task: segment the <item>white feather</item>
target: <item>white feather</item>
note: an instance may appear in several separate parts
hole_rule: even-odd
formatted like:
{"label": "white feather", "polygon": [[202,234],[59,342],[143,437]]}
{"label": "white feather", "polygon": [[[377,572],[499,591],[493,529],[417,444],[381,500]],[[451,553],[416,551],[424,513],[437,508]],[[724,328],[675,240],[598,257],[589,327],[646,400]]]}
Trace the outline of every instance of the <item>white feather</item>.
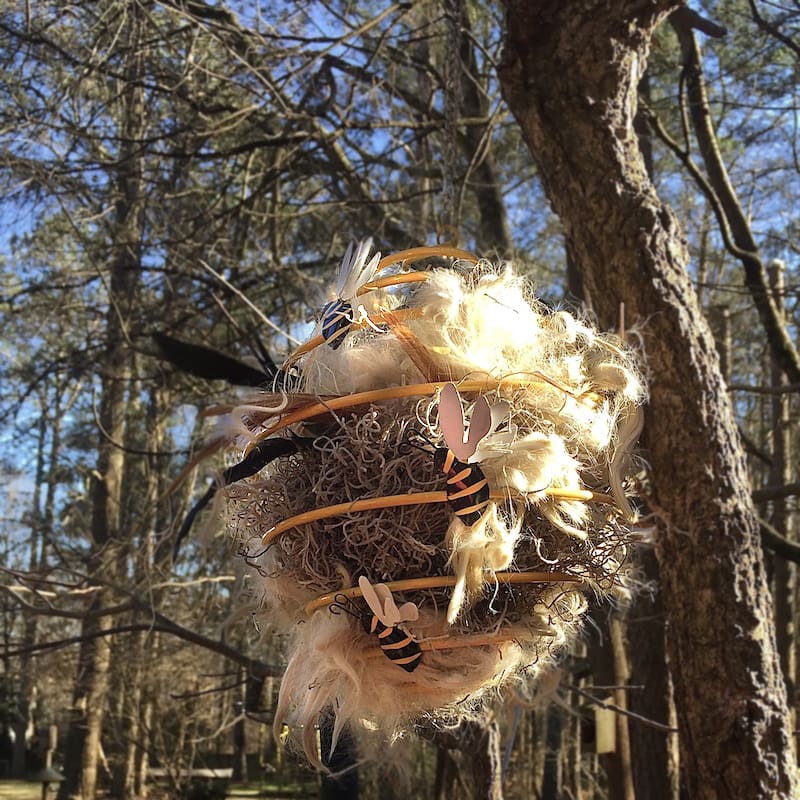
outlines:
{"label": "white feather", "polygon": [[371,259],[367,261],[373,242],[372,237],[358,243],[354,251],[352,242],[348,247],[341,264],[337,280],[336,292],[339,299],[350,302],[355,298],[359,288],[373,280],[381,256],[380,252],[376,252]]}

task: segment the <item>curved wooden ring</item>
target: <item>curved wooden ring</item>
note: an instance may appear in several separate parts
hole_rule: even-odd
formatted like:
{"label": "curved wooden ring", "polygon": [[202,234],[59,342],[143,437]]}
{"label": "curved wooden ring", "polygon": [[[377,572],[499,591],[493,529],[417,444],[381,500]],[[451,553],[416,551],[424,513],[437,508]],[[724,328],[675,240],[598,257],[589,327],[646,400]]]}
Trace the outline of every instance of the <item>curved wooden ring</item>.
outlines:
{"label": "curved wooden ring", "polygon": [[[566,573],[535,571],[528,572],[498,572],[493,574],[493,579],[486,580],[487,584],[493,583],[495,578],[499,583],[512,584],[541,583],[583,583],[583,578]],[[457,580],[455,575],[446,575],[442,576],[429,576],[385,582],[388,589],[393,592],[434,588],[444,588],[454,586]],[[335,602],[336,597],[342,595],[350,599],[363,596],[358,585],[323,594],[306,604],[305,609],[306,616],[310,616],[318,610]]]}

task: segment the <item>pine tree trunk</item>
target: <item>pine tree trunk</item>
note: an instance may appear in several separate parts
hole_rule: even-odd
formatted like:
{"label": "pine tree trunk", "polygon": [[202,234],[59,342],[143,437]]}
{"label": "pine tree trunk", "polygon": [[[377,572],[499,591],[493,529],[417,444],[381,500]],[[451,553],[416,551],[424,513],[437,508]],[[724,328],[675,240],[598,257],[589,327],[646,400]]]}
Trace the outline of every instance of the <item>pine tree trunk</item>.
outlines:
{"label": "pine tree trunk", "polygon": [[[629,710],[645,718],[672,727],[674,723],[674,705],[672,701],[672,686],[665,658],[665,620],[661,594],[658,589],[654,595],[644,594],[636,599],[628,615],[628,631],[632,689],[629,695]],[[631,746],[636,796],[650,800],[678,800],[679,791],[677,741],[675,734],[639,723],[631,722]],[[655,554],[649,549],[639,556],[640,568],[646,580],[658,583],[658,567]]]}
{"label": "pine tree trunk", "polygon": [[718,798],[790,798],[800,796],[789,740],[786,694],[780,673],[755,513],[751,501],[746,466],[711,336],[686,271],[687,254],[675,216],[657,197],[647,176],[633,124],[637,89],[654,29],[679,4],[673,0],[648,0],[575,3],[507,1],[506,51],[499,71],[503,91],[536,161],[550,202],[564,225],[568,250],[583,271],[584,285],[602,324],[611,325],[623,301],[628,319],[640,325],[651,377],[651,402],[647,411],[645,442],[652,473],[654,500],[665,513],[659,522],[658,551],[669,634],[668,644],[680,733],[680,756],[689,795],[695,800]]}
{"label": "pine tree trunk", "polygon": [[440,748],[437,763],[436,797],[462,797],[466,800],[502,800],[503,796],[499,726],[491,711],[486,711],[482,719],[462,721],[458,727],[451,730],[436,730],[431,738]]}
{"label": "pine tree trunk", "polygon": [[96,582],[97,589],[90,601],[82,628],[83,639],[74,691],[64,764],[65,779],[60,786],[58,800],[94,800],[103,721],[106,705],[112,644],[105,632],[112,627],[112,617],[96,614],[110,600],[111,590],[124,566],[125,551],[121,526],[122,490],[126,453],[114,444],[125,441],[126,402],[130,371],[130,356],[127,340],[140,264],[140,247],[144,208],[143,180],[139,147],[145,124],[144,96],[141,81],[143,52],[140,43],[143,9],[133,2],[123,8],[130,16],[126,30],[129,59],[125,72],[119,111],[120,151],[115,177],[118,189],[108,283],[110,295],[105,325],[106,345],[97,362],[102,384],[99,420],[103,429],[99,435],[97,463],[90,492],[92,504],[91,533],[93,552],[89,560],[89,573]]}
{"label": "pine tree trunk", "polygon": [[[19,658],[19,686],[16,712],[11,721],[11,726],[14,736],[10,778],[25,779],[27,770],[26,760],[28,743],[27,736],[29,724],[32,718],[31,710],[34,700],[37,682],[37,669],[36,660],[29,651]],[[47,406],[46,397],[41,398],[42,411],[39,421],[37,444],[37,463],[31,512],[32,523],[29,550],[29,570],[32,575],[36,574],[42,566],[40,562],[40,545],[46,535],[41,512],[41,489],[45,481],[45,450],[48,422],[48,416],[44,410]],[[39,617],[34,614],[28,614],[25,619],[22,638],[22,649],[31,648],[36,644]],[[51,459],[49,473],[53,473],[54,465]]]}

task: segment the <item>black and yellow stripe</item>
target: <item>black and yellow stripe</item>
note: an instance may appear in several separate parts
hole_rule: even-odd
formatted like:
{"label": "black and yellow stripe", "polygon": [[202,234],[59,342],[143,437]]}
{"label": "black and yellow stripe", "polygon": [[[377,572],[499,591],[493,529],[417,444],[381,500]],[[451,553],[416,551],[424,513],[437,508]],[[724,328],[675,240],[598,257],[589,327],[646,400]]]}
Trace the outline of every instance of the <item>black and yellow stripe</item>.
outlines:
{"label": "black and yellow stripe", "polygon": [[465,463],[458,460],[450,449],[438,447],[434,454],[434,465],[447,476],[446,494],[453,513],[467,526],[474,525],[480,518],[490,499],[490,491],[487,479],[479,465]]}
{"label": "black and yellow stripe", "polygon": [[381,649],[387,657],[395,664],[410,672],[414,671],[420,662],[422,654],[421,646],[410,635],[396,626],[388,626],[381,622],[375,614],[369,613],[363,615],[362,620],[366,632],[377,636],[379,640]]}
{"label": "black and yellow stripe", "polygon": [[341,299],[337,299],[326,304],[322,311],[321,334],[324,340],[332,349],[336,349],[341,345],[352,322],[352,308],[351,304]]}

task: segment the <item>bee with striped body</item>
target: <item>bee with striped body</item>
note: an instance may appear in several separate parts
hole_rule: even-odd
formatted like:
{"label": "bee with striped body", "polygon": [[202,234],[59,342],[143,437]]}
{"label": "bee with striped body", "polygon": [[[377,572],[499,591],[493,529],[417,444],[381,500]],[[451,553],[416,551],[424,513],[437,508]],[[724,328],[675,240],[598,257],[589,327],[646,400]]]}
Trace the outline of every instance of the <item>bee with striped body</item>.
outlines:
{"label": "bee with striped body", "polygon": [[[497,514],[497,506],[491,499],[487,478],[477,462],[479,443],[492,433],[508,413],[509,405],[504,401],[490,407],[484,396],[480,396],[473,405],[469,424],[465,425],[464,412],[457,389],[451,382],[441,389],[439,403],[439,426],[447,447],[434,450],[434,463],[446,476],[446,498],[454,514],[445,536],[446,546],[450,553],[449,563],[456,578],[447,612],[447,623],[453,624],[465,601],[480,590],[485,572],[505,568],[513,557],[513,545],[522,524],[522,515],[508,528]],[[513,429],[496,437],[498,441],[514,436]]]}
{"label": "bee with striped body", "polygon": [[454,514],[466,526],[474,525],[480,520],[490,500],[490,491],[486,477],[478,464],[468,462],[476,453],[479,442],[497,427],[508,411],[508,403],[502,402],[491,407],[482,395],[474,404],[469,425],[465,428],[464,414],[459,394],[454,384],[448,383],[441,390],[439,402],[439,427],[448,447],[435,448],[434,457],[435,467],[446,475],[446,490],[448,502]]}
{"label": "bee with striped body", "polygon": [[391,590],[384,584],[371,584],[365,576],[360,576],[358,584],[369,611],[360,612],[353,601],[341,595],[337,596],[336,601],[331,606],[331,611],[335,613],[343,611],[361,620],[365,632],[378,637],[382,651],[390,661],[408,672],[414,671],[421,662],[422,651],[418,642],[401,627],[403,623],[417,621],[419,613],[416,604],[409,602],[404,603],[398,608],[392,596]]}
{"label": "bee with striped body", "polygon": [[[354,251],[352,242],[348,247],[343,258],[337,280],[336,299],[323,306],[321,324],[321,334],[326,343],[334,350],[341,345],[350,326],[355,321],[353,305],[359,289],[374,278],[381,254],[376,252],[371,259],[367,260],[372,246],[372,237],[359,243]],[[365,307],[358,307],[358,319],[367,318]]]}

